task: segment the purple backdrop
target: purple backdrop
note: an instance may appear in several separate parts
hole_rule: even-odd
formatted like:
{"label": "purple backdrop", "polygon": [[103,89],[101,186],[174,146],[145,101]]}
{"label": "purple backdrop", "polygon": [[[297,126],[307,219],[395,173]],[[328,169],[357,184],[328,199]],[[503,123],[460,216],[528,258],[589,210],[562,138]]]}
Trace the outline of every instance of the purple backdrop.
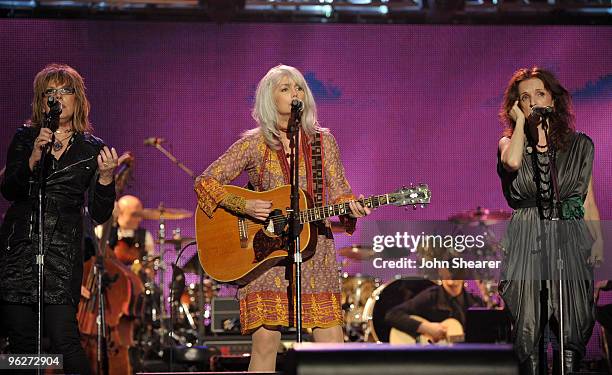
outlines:
{"label": "purple backdrop", "polygon": [[[0,134],[0,166],[4,164],[8,145],[16,127],[29,117],[32,78],[47,62],[69,63],[85,76],[96,134],[121,151],[132,150],[136,158],[135,180],[126,192],[140,196],[146,207],[154,207],[163,201],[166,206],[192,210],[196,204],[191,179],[156,150],[143,145],[143,138],[152,136],[165,137],[169,150],[198,174],[247,129],[255,126],[250,114],[256,84],[269,68],[280,63],[297,66],[306,76],[318,102],[321,124],[331,129],[338,141],[349,180],[357,194],[385,193],[410,182],[427,182],[433,191],[432,203],[426,210],[380,209],[367,220],[386,219],[404,220],[443,219],[455,213],[480,206],[494,209],[507,208],[495,170],[497,144],[502,128],[496,116],[504,87],[515,68],[536,64],[553,70],[573,95],[578,129],[587,133],[596,143],[594,173],[595,189],[602,218],[612,219],[612,205],[608,187],[612,181],[609,127],[612,110],[612,31],[611,27],[347,25],[158,23],[107,21],[18,20],[2,19],[0,25],[0,89],[4,96],[0,106],[4,118]],[[192,219],[169,223],[169,228],[180,227],[184,235],[194,235]],[[359,242],[359,232],[352,238],[338,236],[338,246]],[[0,213],[6,210],[7,202],[1,200]],[[149,222],[146,227],[155,231],[155,223]]]}

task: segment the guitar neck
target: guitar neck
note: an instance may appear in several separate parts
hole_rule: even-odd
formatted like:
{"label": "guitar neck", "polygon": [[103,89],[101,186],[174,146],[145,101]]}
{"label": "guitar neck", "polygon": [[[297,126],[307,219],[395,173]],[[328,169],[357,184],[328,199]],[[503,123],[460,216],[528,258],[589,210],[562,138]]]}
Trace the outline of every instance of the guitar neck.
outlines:
{"label": "guitar neck", "polygon": [[[332,205],[310,208],[300,212],[300,222],[302,224],[325,219],[330,217],[348,214],[351,213],[349,205],[350,201]],[[379,195],[371,196],[362,200],[354,200],[361,203],[364,207],[375,208],[393,203],[395,199],[389,194],[385,194],[383,195]]]}

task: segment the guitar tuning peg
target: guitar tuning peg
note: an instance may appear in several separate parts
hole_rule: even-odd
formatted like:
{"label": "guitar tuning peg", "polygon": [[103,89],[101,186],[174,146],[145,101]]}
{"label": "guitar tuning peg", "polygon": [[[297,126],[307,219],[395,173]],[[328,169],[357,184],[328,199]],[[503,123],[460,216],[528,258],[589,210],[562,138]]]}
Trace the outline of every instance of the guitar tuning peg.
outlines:
{"label": "guitar tuning peg", "polygon": [[413,210],[416,210],[417,209],[417,205],[415,205],[417,204],[413,205]]}

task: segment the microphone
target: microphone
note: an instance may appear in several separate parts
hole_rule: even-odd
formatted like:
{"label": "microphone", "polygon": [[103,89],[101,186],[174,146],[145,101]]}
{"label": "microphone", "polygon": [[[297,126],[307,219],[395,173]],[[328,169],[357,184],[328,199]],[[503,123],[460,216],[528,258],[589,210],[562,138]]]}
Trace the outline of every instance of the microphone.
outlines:
{"label": "microphone", "polygon": [[303,107],[304,105],[302,101],[298,99],[293,99],[291,103],[291,111],[294,112],[298,113],[303,111]]}
{"label": "microphone", "polygon": [[47,100],[47,104],[50,110],[48,115],[57,115],[61,114],[62,110],[61,107],[61,103],[53,96],[49,96]]}
{"label": "microphone", "polygon": [[549,116],[552,112],[553,114],[554,108],[551,106],[547,106],[543,107],[534,107],[531,109],[531,113],[532,115],[536,115],[544,117]]}
{"label": "microphone", "polygon": [[165,138],[155,137],[144,138],[144,145],[151,146],[156,146],[164,142],[165,142]]}

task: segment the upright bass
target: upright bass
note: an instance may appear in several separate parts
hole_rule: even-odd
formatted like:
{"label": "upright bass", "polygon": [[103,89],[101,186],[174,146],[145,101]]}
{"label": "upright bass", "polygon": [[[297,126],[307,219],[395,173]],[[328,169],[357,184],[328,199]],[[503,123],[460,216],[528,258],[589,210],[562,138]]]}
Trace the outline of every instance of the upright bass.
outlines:
{"label": "upright bass", "polygon": [[[115,375],[132,374],[131,366],[128,353],[129,347],[133,345],[133,317],[138,315],[136,306],[144,290],[141,280],[131,270],[115,258],[113,251],[108,248],[108,238],[114,219],[112,218],[102,225],[102,234],[97,244],[96,255],[84,263],[84,267],[81,298],[77,316],[81,338],[81,342],[89,359],[93,374]],[[133,159],[129,157],[119,169],[115,177],[115,184],[118,197],[122,193],[130,175]],[[97,323],[103,320],[104,326]],[[102,314],[105,319],[99,319]]]}

